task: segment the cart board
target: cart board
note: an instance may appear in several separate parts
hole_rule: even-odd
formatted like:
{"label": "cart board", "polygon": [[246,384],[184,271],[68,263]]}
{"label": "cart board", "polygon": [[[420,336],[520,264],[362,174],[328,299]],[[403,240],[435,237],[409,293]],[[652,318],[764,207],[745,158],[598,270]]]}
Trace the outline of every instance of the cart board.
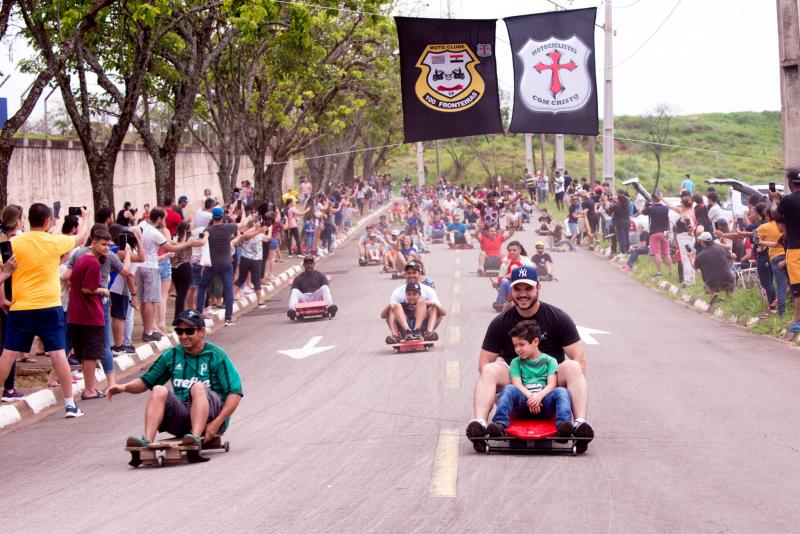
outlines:
{"label": "cart board", "polygon": [[311,319],[331,318],[328,312],[328,304],[324,301],[315,301],[313,302],[298,303],[295,307],[296,315],[295,321],[301,321]]}
{"label": "cart board", "polygon": [[435,341],[415,340],[408,340],[406,341],[402,341],[396,344],[389,345],[398,353],[429,351],[434,345]]}
{"label": "cart board", "polygon": [[474,246],[470,244],[461,243],[455,244],[457,243],[448,243],[449,248],[452,249],[472,249],[475,247]]}
{"label": "cart board", "polygon": [[219,436],[204,444],[202,449],[195,445],[181,445],[181,439],[177,438],[155,442],[143,447],[137,446],[126,446],[125,450],[131,454],[129,465],[133,467],[155,465],[162,467],[171,462],[175,463],[185,461],[189,463],[199,463],[208,461],[212,458],[203,455],[202,452],[213,450],[223,450],[227,452],[231,449],[228,441],[223,442]]}
{"label": "cart board", "polygon": [[573,437],[559,437],[554,419],[547,420],[537,419],[516,419],[512,418],[506,430],[506,436],[498,437],[472,438],[472,442],[476,445],[476,451],[479,447],[487,454],[495,452],[508,453],[518,453],[571,454],[575,455],[584,453],[591,438]]}

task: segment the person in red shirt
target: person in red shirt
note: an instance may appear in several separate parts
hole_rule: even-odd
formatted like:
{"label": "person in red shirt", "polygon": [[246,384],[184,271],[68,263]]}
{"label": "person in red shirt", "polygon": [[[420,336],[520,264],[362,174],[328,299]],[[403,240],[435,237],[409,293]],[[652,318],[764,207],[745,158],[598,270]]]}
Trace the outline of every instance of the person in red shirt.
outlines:
{"label": "person in red shirt", "polygon": [[174,236],[177,232],[178,225],[182,222],[183,218],[179,212],[175,211],[174,198],[168,196],[164,198],[165,218],[165,224],[171,236]]}
{"label": "person in red shirt", "polygon": [[79,259],[74,266],[70,280],[70,286],[67,323],[75,355],[82,364],[85,383],[85,390],[81,396],[83,400],[105,397],[103,393],[96,389],[95,372],[98,360],[102,358],[105,351],[105,329],[103,299],[108,299],[110,295],[108,289],[102,287],[101,274],[101,263],[107,260],[111,235],[106,229],[94,231],[90,251]]}
{"label": "person in red shirt", "polygon": [[489,227],[487,234],[480,233],[480,246],[481,250],[479,254],[478,263],[478,274],[483,274],[486,257],[494,257],[498,258],[497,263],[499,266],[502,244],[513,235],[514,231],[512,228],[500,233],[496,227]]}

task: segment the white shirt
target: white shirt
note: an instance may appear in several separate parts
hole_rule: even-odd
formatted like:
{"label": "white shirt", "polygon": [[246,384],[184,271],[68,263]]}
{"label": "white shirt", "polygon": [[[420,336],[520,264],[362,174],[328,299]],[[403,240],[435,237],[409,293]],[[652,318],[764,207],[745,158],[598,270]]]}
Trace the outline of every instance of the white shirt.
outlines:
{"label": "white shirt", "polygon": [[708,209],[708,213],[709,219],[713,226],[716,222],[716,221],[723,218],[722,210],[718,204],[715,204]]}
{"label": "white shirt", "polygon": [[194,217],[193,222],[195,228],[203,228],[207,227],[210,222],[212,218],[211,212],[202,209],[198,209],[195,213]]}
{"label": "white shirt", "polygon": [[554,181],[555,193],[563,193],[564,191],[564,178],[560,176],[554,178]]}
{"label": "white shirt", "polygon": [[142,244],[144,251],[145,259],[141,267],[159,269],[158,258],[158,250],[160,246],[164,244],[167,240],[161,232],[146,221],[142,221],[139,225],[142,235]]}
{"label": "white shirt", "polygon": [[[427,302],[429,302],[441,305],[435,290],[426,284],[420,283],[421,291],[421,298]],[[407,302],[406,293],[406,284],[403,284],[394,290],[390,298],[390,303],[397,303],[399,304]]]}

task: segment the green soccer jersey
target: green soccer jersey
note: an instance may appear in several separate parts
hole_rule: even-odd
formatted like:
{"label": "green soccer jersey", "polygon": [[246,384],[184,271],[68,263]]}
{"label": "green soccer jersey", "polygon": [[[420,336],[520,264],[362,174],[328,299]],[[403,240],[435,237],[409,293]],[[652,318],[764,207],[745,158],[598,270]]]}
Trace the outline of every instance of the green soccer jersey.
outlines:
{"label": "green soccer jersey", "polygon": [[162,385],[171,380],[175,395],[183,402],[190,401],[190,387],[197,382],[203,382],[219,395],[223,403],[229,394],[243,395],[241,381],[237,370],[226,353],[219,347],[207,341],[202,350],[197,356],[187,355],[182,346],[178,345],[167,350],[156,360],[141,378],[148,388],[152,389],[153,385]]}
{"label": "green soccer jersey", "polygon": [[534,360],[529,358],[524,359],[519,357],[514,358],[511,363],[509,373],[512,378],[516,377],[521,379],[523,385],[532,393],[536,393],[542,390],[546,387],[548,377],[556,373],[558,366],[556,359],[546,354],[541,353],[540,357]]}

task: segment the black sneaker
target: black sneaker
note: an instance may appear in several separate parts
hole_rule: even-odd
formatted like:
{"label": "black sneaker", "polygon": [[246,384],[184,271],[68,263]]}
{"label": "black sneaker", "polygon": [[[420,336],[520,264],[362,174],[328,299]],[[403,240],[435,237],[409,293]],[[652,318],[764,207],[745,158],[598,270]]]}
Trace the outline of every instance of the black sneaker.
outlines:
{"label": "black sneaker", "polygon": [[466,428],[466,437],[471,440],[474,448],[476,452],[486,452],[486,442],[479,438],[485,438],[487,434],[487,430],[479,421],[471,421]]}
{"label": "black sneaker", "polygon": [[[558,436],[562,438],[568,438],[572,436],[574,428],[574,423],[569,420],[565,420],[560,423],[557,428]],[[555,441],[558,443],[567,443],[568,439],[560,439]]]}
{"label": "black sneaker", "polygon": [[287,315],[289,319],[293,321],[296,320],[297,314],[296,310],[290,308],[287,312]]}
{"label": "black sneaker", "polygon": [[489,436],[495,438],[504,437],[506,434],[504,426],[498,423],[492,422],[487,425],[486,430]]}
{"label": "black sneaker", "polygon": [[427,341],[436,341],[440,338],[436,332],[428,332],[424,334],[424,340]]}
{"label": "black sneaker", "polygon": [[420,330],[416,329],[412,331],[411,330],[411,335],[410,339],[413,340],[423,340],[423,336]]}
{"label": "black sneaker", "polygon": [[594,436],[594,430],[588,422],[584,421],[575,424],[572,432],[573,436],[581,438],[590,438],[587,440],[578,441],[576,445],[578,454],[586,451],[589,443]]}
{"label": "black sneaker", "polygon": [[132,345],[126,345],[122,347],[125,353],[130,354],[135,354],[136,352],[136,348]]}
{"label": "black sneaker", "polygon": [[413,332],[414,331],[408,330],[402,333],[403,337],[403,341],[408,341],[413,340]]}
{"label": "black sneaker", "polygon": [[401,341],[398,338],[393,335],[388,335],[385,339],[386,344],[391,344],[389,345],[397,344]]}
{"label": "black sneaker", "polygon": [[338,310],[338,308],[335,304],[331,304],[327,306],[327,311],[330,317],[333,318],[336,314]]}
{"label": "black sneaker", "polygon": [[159,341],[161,338],[161,334],[157,332],[154,331],[153,333],[149,334],[143,333],[142,336],[142,342]]}

